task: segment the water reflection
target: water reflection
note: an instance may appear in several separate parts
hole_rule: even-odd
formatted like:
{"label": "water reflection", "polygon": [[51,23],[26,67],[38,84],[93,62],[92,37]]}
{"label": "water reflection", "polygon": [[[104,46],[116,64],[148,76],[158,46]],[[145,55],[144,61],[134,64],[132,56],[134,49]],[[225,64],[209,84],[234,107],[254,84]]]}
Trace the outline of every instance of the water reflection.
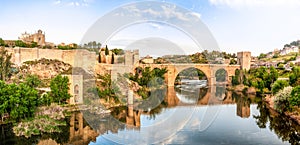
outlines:
{"label": "water reflection", "polygon": [[300,127],[298,124],[291,120],[286,117],[281,117],[283,116],[273,111],[270,111],[265,102],[260,101],[258,102],[257,103],[257,108],[259,111],[260,112],[259,115],[253,117],[257,120],[256,121],[257,125],[261,128],[266,128],[268,125],[269,122],[269,129],[275,132],[278,137],[283,141],[287,141],[292,144],[295,145],[296,145],[300,144]]}
{"label": "water reflection", "polygon": [[[237,94],[222,88],[222,86],[217,86],[220,88],[215,87],[194,89],[190,94],[188,91],[175,88],[168,88],[162,101],[161,97],[153,98],[162,103],[152,110],[138,110],[133,106],[111,108],[111,115],[97,115],[87,112],[83,112],[85,116],[79,112],[74,113],[66,120],[69,124],[66,126],[62,127],[63,133],[43,134],[39,136],[34,136],[30,138],[20,137],[14,136],[11,125],[1,125],[0,144],[20,144],[24,145],[29,144],[108,144],[116,143],[109,140],[113,138],[116,142],[136,144],[143,142],[152,142],[148,138],[155,138],[155,136],[162,136],[169,130],[168,127],[180,126],[184,125],[184,128],[178,127],[178,132],[172,137],[160,142],[168,144],[191,144],[195,143],[212,144],[216,143],[235,144],[265,143],[284,144],[288,142],[292,144],[300,144],[300,126],[287,118],[269,110],[259,97],[251,96],[245,96],[241,94]],[[221,111],[218,116],[208,129],[202,132],[197,128],[203,121],[201,117],[206,110],[207,105],[212,105],[212,107],[220,107]],[[159,126],[166,131],[153,130],[155,133],[152,137],[151,134],[146,134],[152,125],[165,122],[164,126]],[[185,125],[178,120],[189,116],[186,112],[193,112],[191,117]],[[128,138],[124,141],[117,137],[121,135],[125,138],[128,134],[132,136],[136,136],[136,138]],[[83,117],[93,118],[87,123]],[[241,135],[246,136],[237,136],[233,134],[237,131]],[[263,129],[258,132],[257,128]],[[190,103],[185,100],[192,100]],[[274,138],[275,133],[278,137]],[[137,104],[141,106],[146,104]],[[142,134],[144,138],[140,138]]]}

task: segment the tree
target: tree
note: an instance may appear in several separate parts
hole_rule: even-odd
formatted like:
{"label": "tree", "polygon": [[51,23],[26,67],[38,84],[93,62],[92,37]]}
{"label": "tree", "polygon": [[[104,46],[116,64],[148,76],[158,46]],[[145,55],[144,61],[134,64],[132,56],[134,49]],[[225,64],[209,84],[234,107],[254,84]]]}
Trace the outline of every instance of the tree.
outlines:
{"label": "tree", "polygon": [[37,75],[28,75],[25,80],[25,84],[32,88],[34,88],[38,87],[41,83],[41,81]]}
{"label": "tree", "polygon": [[262,53],[258,56],[258,59],[266,58],[267,55]]}
{"label": "tree", "polygon": [[112,64],[114,64],[114,54],[112,54],[111,63]]}
{"label": "tree", "polygon": [[31,48],[37,47],[38,46],[37,42],[33,42],[33,40],[30,45]]}
{"label": "tree", "polygon": [[24,44],[24,42],[20,40],[16,40],[15,42],[15,46],[22,47],[26,47],[27,46],[25,42]]}
{"label": "tree", "polygon": [[276,110],[281,113],[282,113],[291,109],[291,107],[290,102],[289,102],[292,90],[292,87],[285,87],[284,89],[279,91],[279,92],[275,94],[274,105],[275,110]]}
{"label": "tree", "polygon": [[124,54],[124,50],[116,48],[111,50],[115,55],[123,55]]}
{"label": "tree", "polygon": [[285,87],[289,86],[289,85],[288,81],[284,80],[276,80],[272,86],[272,93],[275,94],[281,90]]}
{"label": "tree", "polygon": [[295,86],[300,85],[300,67],[296,66],[292,68],[292,72],[289,76],[290,84],[291,86]]}
{"label": "tree", "polygon": [[64,76],[63,78],[61,75],[59,75],[57,76],[51,80],[50,84],[50,88],[51,90],[49,94],[49,96],[53,98],[54,102],[58,102],[59,104],[63,102],[64,102],[72,96],[68,93],[69,87],[69,81],[68,77]]}
{"label": "tree", "polygon": [[238,63],[237,62],[235,59],[230,59],[230,65],[234,65]]}
{"label": "tree", "polygon": [[109,55],[109,51],[107,46],[106,44],[105,51],[105,55]]}
{"label": "tree", "polygon": [[10,117],[11,118],[17,121],[23,118],[33,117],[38,101],[37,102],[38,93],[35,89],[30,87],[25,84],[22,83],[18,85],[14,84],[6,84],[2,81],[0,81],[0,109],[0,114],[5,113],[9,113]]}
{"label": "tree", "polygon": [[0,46],[5,46],[5,42],[1,37],[0,40]]}
{"label": "tree", "polygon": [[300,104],[300,86],[295,86],[297,87],[294,87],[291,93],[291,97],[290,97],[289,101],[292,106],[298,106],[299,108]]}
{"label": "tree", "polygon": [[12,74],[12,64],[11,59],[12,55],[10,54],[8,54],[7,50],[6,50],[3,48],[1,48],[0,51],[0,80],[6,81]]}

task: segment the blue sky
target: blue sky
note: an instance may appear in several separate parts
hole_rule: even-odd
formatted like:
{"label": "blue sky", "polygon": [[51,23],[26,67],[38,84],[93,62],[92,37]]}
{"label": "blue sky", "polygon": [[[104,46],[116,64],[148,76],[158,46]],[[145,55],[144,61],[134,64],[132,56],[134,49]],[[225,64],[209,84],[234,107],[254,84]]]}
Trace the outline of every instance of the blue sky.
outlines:
{"label": "blue sky", "polygon": [[[164,2],[172,3],[178,6],[192,11],[195,15],[199,16],[201,20],[209,29],[218,43],[219,48],[224,51],[235,52],[244,50],[249,51],[256,55],[274,50],[276,48],[281,49],[283,45],[292,41],[300,38],[300,0],[164,0]],[[4,39],[17,39],[20,34],[26,31],[32,33],[40,29],[46,32],[46,41],[50,42],[59,43],[64,42],[69,43],[73,42],[80,43],[86,31],[102,16],[115,9],[123,5],[140,1],[120,0],[55,0],[33,1],[15,1],[5,0],[1,2],[0,16],[2,19],[0,22],[0,36]],[[143,25],[135,25],[122,30],[113,36],[109,44],[113,47],[122,47],[120,41],[127,41],[129,38],[134,39],[157,36],[158,35],[175,43],[179,43],[175,36],[181,36],[178,39],[183,42],[178,45],[186,49],[196,47],[189,38],[175,29],[168,26],[157,24],[147,24]],[[186,53],[192,53],[192,50]]]}

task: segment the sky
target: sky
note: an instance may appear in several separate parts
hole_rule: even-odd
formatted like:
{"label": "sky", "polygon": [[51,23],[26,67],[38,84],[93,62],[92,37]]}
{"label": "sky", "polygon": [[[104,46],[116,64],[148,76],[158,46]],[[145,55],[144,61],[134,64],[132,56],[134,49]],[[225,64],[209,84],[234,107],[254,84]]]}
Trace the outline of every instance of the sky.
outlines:
{"label": "sky", "polygon": [[[231,53],[242,51],[251,51],[253,55],[257,55],[278,49],[282,49],[284,44],[300,39],[300,0],[184,0],[153,0],[160,2],[172,4],[177,8],[185,9],[191,12],[190,14],[199,19],[207,28],[211,33],[217,43],[217,49]],[[18,38],[23,32],[33,33],[40,29],[45,32],[47,42],[53,42],[57,44],[62,42],[69,43],[82,43],[83,38],[88,30],[102,17],[119,8],[125,5],[145,1],[143,0],[76,0],[46,0],[40,1],[36,0],[30,1],[24,1],[18,0],[14,1],[8,0],[1,1],[0,17],[2,18],[0,22],[0,37],[6,40],[13,40]],[[154,42],[146,38],[159,38],[165,42],[174,44],[183,49],[185,53],[192,53],[206,49],[211,49],[199,46],[192,36],[179,28],[171,25],[153,22],[146,22],[138,24],[132,24],[121,29],[111,34],[107,41],[101,43],[106,44],[110,47],[126,48],[136,42],[145,43],[149,45],[159,41]],[[150,14],[174,15],[178,17],[172,19],[180,20],[184,16],[180,13],[169,11],[173,9],[161,9],[166,12],[157,11],[150,9],[145,9]],[[180,51],[169,51],[172,52],[183,53]],[[195,30],[199,28],[193,26]],[[151,52],[149,47],[147,52]]]}

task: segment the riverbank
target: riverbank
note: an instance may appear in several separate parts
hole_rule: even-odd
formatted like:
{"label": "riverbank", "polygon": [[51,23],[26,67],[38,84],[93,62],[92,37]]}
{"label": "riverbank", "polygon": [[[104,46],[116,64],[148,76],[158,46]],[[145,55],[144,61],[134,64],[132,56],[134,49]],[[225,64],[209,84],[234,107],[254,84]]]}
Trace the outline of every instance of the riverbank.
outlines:
{"label": "riverbank", "polygon": [[[284,116],[285,115],[291,119],[292,120],[296,122],[300,125],[300,108],[297,107],[293,112],[284,112]],[[264,101],[268,104],[267,107],[273,112],[275,112],[279,114],[275,109],[274,106],[274,96],[270,95],[266,95],[268,96],[265,96]]]}

